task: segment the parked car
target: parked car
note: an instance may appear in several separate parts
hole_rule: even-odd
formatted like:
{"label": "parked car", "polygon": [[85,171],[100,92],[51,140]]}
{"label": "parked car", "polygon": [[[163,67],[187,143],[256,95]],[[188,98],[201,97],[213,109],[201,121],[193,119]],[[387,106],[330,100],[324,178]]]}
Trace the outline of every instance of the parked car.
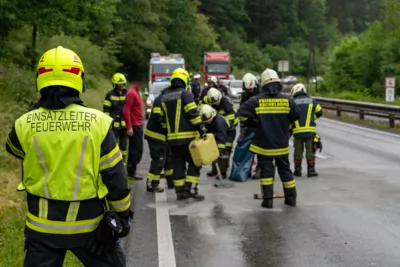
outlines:
{"label": "parked car", "polygon": [[243,91],[243,84],[242,80],[231,80],[230,83],[229,88],[232,96],[231,99],[235,101],[239,101],[241,95]]}
{"label": "parked car", "polygon": [[282,81],[285,84],[289,84],[293,85],[297,83],[297,78],[294,76],[287,76],[283,78]]}
{"label": "parked car", "polygon": [[155,99],[161,92],[161,91],[169,86],[169,82],[164,81],[162,82],[154,82],[149,89],[149,91],[144,94],[148,97],[147,98],[145,105],[145,110],[146,118],[148,118],[150,114],[153,103]]}

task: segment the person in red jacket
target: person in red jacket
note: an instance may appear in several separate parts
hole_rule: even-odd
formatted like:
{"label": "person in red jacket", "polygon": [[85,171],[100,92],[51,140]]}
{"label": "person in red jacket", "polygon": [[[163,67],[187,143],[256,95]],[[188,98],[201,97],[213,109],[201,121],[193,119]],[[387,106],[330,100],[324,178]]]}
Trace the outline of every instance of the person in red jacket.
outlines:
{"label": "person in red jacket", "polygon": [[137,166],[141,160],[143,152],[143,120],[144,116],[143,109],[143,101],[140,94],[140,85],[136,83],[131,86],[126,96],[125,104],[123,112],[124,119],[126,122],[127,133],[129,137],[128,159],[127,166],[128,177],[137,180],[142,180],[144,177],[137,173]]}

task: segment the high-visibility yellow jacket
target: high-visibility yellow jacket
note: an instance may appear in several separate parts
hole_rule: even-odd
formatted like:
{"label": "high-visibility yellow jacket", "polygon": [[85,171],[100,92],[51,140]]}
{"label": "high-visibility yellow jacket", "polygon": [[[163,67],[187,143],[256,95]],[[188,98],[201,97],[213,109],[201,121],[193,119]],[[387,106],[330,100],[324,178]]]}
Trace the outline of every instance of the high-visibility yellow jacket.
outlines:
{"label": "high-visibility yellow jacket", "polygon": [[28,210],[25,235],[28,240],[46,240],[48,245],[54,247],[67,247],[83,245],[87,241],[88,235],[96,229],[104,214],[106,203],[109,208],[118,212],[122,215],[128,213],[131,203],[130,194],[121,154],[111,129],[113,119],[100,111],[75,104],[72,104],[63,109],[53,110],[42,108],[35,109],[23,115],[17,119],[6,141],[6,148],[9,153],[23,160],[23,177],[18,189],[27,191]]}

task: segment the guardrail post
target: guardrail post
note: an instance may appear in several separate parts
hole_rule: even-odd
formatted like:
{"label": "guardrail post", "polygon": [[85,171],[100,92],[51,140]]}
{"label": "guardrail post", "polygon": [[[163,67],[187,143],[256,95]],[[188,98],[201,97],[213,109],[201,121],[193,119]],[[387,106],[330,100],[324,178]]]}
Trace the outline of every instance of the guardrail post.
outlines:
{"label": "guardrail post", "polygon": [[390,114],[389,117],[389,124],[390,128],[394,128],[395,126],[395,122],[394,115]]}
{"label": "guardrail post", "polygon": [[341,116],[341,111],[339,107],[337,107],[336,112],[336,116],[339,117]]}
{"label": "guardrail post", "polygon": [[359,118],[360,120],[364,120],[364,111],[362,110],[360,110],[359,114]]}

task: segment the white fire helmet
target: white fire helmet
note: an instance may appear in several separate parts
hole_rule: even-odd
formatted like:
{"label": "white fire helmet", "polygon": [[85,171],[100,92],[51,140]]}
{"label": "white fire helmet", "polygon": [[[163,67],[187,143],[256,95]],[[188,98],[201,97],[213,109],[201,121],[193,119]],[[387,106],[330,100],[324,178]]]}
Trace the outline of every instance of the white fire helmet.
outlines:
{"label": "white fire helmet", "polygon": [[215,109],[214,109],[209,105],[205,104],[201,107],[200,111],[200,115],[203,122],[209,122],[215,117],[217,113],[216,113]]}
{"label": "white fire helmet", "polygon": [[250,73],[246,73],[243,77],[242,79],[244,87],[244,89],[249,90],[249,89],[253,89],[257,88],[258,84],[258,80],[257,79],[254,75]]}
{"label": "white fire helmet", "polygon": [[207,96],[210,104],[212,105],[214,104],[218,105],[220,102],[222,98],[222,94],[219,90],[214,88],[210,88],[208,92],[207,91]]}
{"label": "white fire helmet", "polygon": [[290,94],[293,96],[298,93],[302,92],[307,93],[307,91],[304,85],[305,84],[299,83],[295,85],[294,85],[291,90]]}
{"label": "white fire helmet", "polygon": [[271,69],[267,68],[261,75],[261,80],[262,86],[263,86],[270,83],[275,82],[281,82],[281,81],[276,71],[275,71]]}

